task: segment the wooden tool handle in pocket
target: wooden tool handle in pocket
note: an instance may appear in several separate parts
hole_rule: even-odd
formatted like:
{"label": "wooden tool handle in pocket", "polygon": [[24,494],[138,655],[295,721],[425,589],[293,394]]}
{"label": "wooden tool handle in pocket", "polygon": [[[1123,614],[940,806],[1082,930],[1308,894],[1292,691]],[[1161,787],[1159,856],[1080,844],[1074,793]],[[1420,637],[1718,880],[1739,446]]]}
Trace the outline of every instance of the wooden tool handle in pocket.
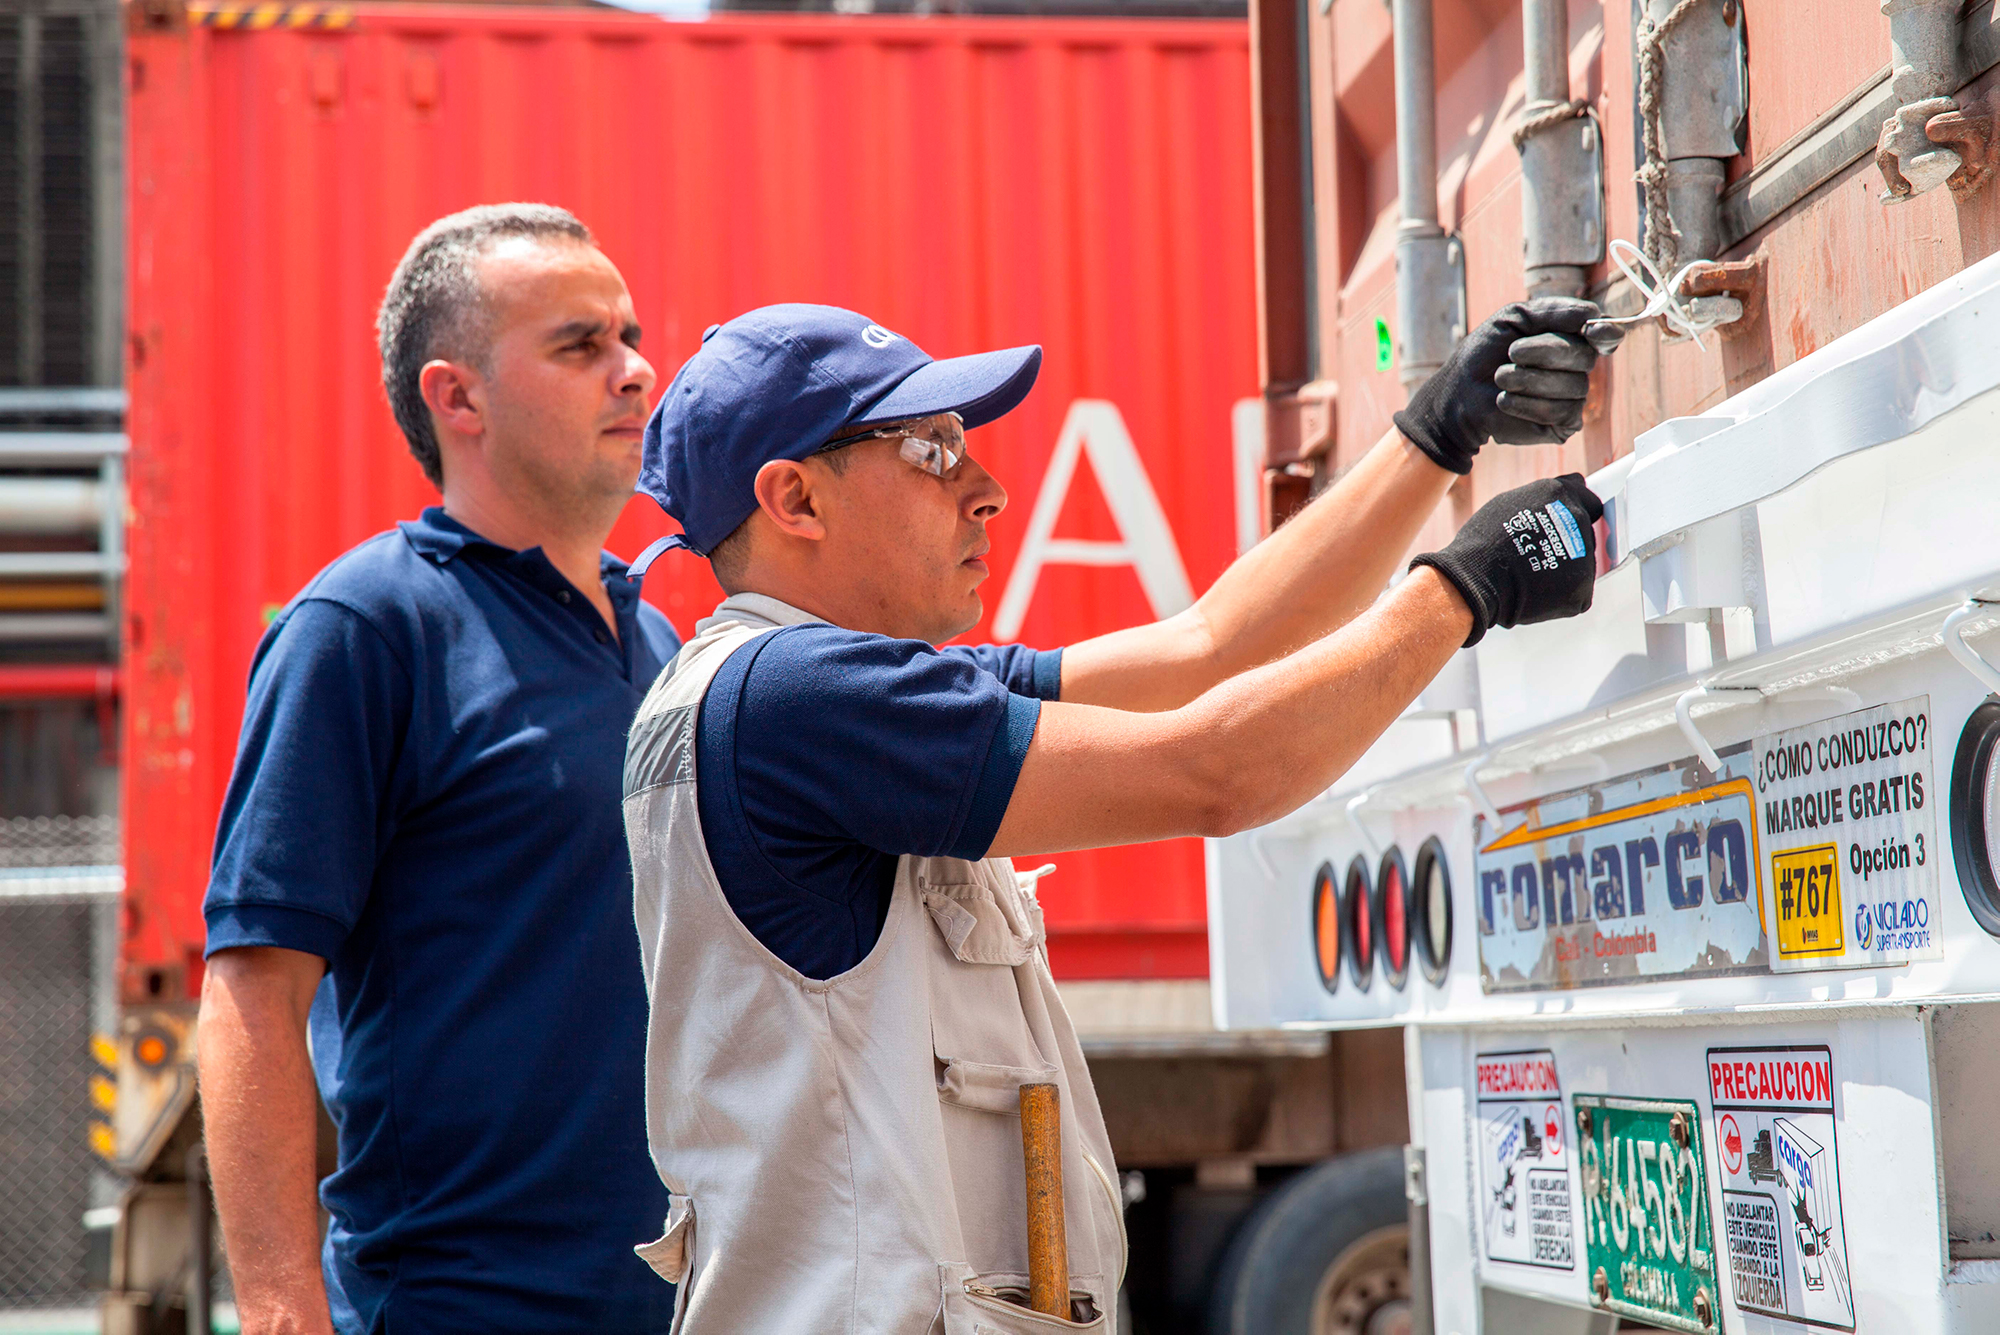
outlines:
{"label": "wooden tool handle in pocket", "polygon": [[1027,1226],[1031,1309],[1041,1313],[1066,1319],[1070,1316],[1069,1273],[1066,1245],[1059,1089],[1054,1083],[1021,1084],[1019,1094],[1026,1177]]}

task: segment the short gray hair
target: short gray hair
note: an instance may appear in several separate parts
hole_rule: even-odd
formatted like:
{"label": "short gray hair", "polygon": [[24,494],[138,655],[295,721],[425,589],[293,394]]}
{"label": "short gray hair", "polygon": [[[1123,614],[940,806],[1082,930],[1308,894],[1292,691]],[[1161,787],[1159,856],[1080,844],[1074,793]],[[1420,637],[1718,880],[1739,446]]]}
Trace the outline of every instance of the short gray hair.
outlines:
{"label": "short gray hair", "polygon": [[377,328],[384,386],[396,421],[429,481],[442,487],[441,449],[419,384],[423,365],[445,356],[479,363],[486,351],[481,342],[484,297],[475,262],[498,241],[514,237],[557,239],[595,245],[591,231],[568,210],[545,204],[507,203],[474,207],[436,220],[417,235],[394,271],[378,313]]}

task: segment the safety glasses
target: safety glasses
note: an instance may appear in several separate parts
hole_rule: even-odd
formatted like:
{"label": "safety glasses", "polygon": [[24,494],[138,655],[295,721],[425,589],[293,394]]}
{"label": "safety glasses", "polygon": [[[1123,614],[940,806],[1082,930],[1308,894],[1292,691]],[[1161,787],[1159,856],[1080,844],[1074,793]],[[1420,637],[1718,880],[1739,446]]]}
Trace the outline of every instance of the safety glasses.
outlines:
{"label": "safety glasses", "polygon": [[940,477],[948,476],[966,455],[965,433],[962,418],[956,411],[914,421],[886,425],[832,440],[814,453],[823,453],[871,439],[890,439],[899,441],[899,457],[913,466]]}

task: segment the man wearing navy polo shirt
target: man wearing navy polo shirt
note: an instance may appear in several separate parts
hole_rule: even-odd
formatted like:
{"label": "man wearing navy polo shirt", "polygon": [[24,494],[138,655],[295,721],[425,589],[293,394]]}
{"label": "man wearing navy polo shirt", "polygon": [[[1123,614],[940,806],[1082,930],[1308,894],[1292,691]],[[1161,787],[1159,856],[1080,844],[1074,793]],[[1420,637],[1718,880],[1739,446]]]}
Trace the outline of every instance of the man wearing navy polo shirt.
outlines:
{"label": "man wearing navy polo shirt", "polygon": [[[630,870],[617,816],[624,739],[638,702],[679,641],[602,544],[632,492],[654,372],[638,352],[639,331],[624,281],[574,216],[546,206],[498,205],[449,216],[419,234],[393,275],[378,319],[385,386],[400,427],[444,504],[355,548],[321,572],[274,620],[255,655],[238,757],[223,809],[205,912],[210,935],[198,1040],[206,1142],[244,1332],[664,1332],[673,1298],[628,1250],[656,1230],[668,1204],[645,1159],[641,1061],[646,1001],[631,957]],[[339,1130],[339,1166],[314,1199],[315,1080]]]}
{"label": "man wearing navy polo shirt", "polygon": [[1467,337],[1386,434],[1329,492],[1225,572],[1189,611],[1062,649],[938,646],[978,623],[991,524],[1008,501],[966,434],[1019,404],[1039,371],[1036,346],[936,361],[901,335],[851,311],[807,305],[768,306],[711,330],[655,408],[640,483],[684,528],[667,545],[706,555],[728,595],[650,691],[632,727],[623,789],[642,959],[650,995],[647,1127],[654,1161],[673,1196],[663,1235],[638,1251],[680,1290],[684,1335],[742,1332],[1029,1332],[1054,1326],[1020,1311],[1030,1287],[1019,1094],[1053,1084],[1060,1101],[1069,1283],[1043,1309],[1101,1333],[1112,1326],[1125,1246],[1110,1145],[1080,1049],[1048,972],[1039,899],[1063,890],[1014,869],[1009,857],[1238,830],[1276,818],[1322,791],[1379,736],[1455,652],[1490,629],[1572,615],[1590,606],[1599,502],[1573,473],[1498,496],[1382,594],[1422,524],[1486,442],[1557,443],[1578,429],[1596,351],[1580,334],[1595,306],[1553,299],[1507,307]]}

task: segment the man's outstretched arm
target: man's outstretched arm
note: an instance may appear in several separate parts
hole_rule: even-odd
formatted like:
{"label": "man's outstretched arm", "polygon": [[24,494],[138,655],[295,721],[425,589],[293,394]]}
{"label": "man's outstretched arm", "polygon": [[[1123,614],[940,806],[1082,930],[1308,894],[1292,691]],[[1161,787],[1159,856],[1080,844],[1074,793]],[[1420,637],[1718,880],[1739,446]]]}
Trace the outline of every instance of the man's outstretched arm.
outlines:
{"label": "man's outstretched arm", "polygon": [[1329,786],[1398,715],[1464,641],[1473,619],[1463,600],[1441,574],[1421,570],[1349,626],[1280,661],[1240,674],[1179,709],[1151,713],[1047,702],[989,855],[1033,855],[1190,835],[1222,836],[1275,819]]}
{"label": "man's outstretched arm", "polygon": [[1488,439],[1515,444],[1558,443],[1579,429],[1596,349],[1578,333],[1598,308],[1570,298],[1507,306],[1461,341],[1448,363],[1418,389],[1392,429],[1346,474],[1298,515],[1233,564],[1192,607],[1173,617],[1069,646],[1063,655],[1061,700],[1132,710],[1176,709],[1233,675],[1292,653],[1345,625],[1375,600],[1456,476],[1470,469],[1473,456]]}
{"label": "man's outstretched arm", "polygon": [[1489,629],[1571,616],[1589,607],[1596,565],[1593,526],[1603,507],[1573,473],[1506,492],[1477,511],[1444,550],[1416,558],[1410,576],[1348,625],[1289,656],[1229,678],[1179,709],[1143,712],[1064,702],[1045,703],[989,854],[1032,855],[1190,835],[1223,836],[1276,819],[1330,786],[1386,729],[1459,647],[1474,642]]}
{"label": "man's outstretched arm", "polygon": [[243,947],[217,951],[207,962],[198,1028],[198,1062],[205,1137],[212,1179],[244,1335],[331,1335],[331,1320],[320,1265],[320,1231],[316,1170],[318,1095],[307,1049],[307,1019],[325,964],[317,955],[275,947]]}
{"label": "man's outstretched arm", "polygon": [[1231,564],[1191,608],[1172,617],[1072,645],[1063,652],[1062,700],[1132,710],[1172,710],[1221,681],[1309,644],[1350,621],[1374,600],[1455,478],[1391,428],[1354,468],[1263,542]]}

